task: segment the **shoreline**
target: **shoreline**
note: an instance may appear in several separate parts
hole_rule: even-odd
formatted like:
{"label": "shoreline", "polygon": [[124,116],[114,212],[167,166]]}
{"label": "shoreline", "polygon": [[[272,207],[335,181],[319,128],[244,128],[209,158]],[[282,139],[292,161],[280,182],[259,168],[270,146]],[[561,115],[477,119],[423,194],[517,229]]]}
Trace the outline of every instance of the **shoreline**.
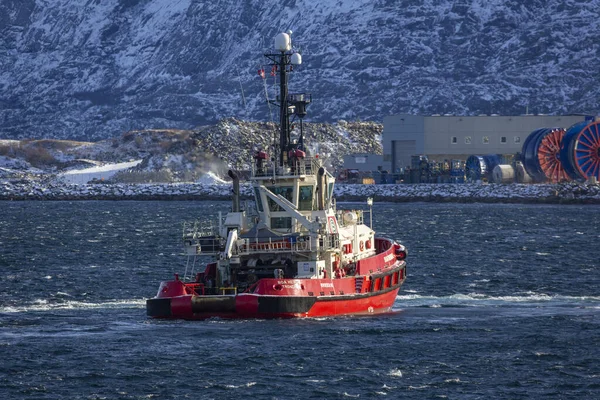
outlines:
{"label": "shoreline", "polygon": [[[561,184],[398,184],[372,185],[336,184],[335,197],[337,202],[363,202],[370,196],[377,202],[489,203],[558,204],[600,204],[600,185],[568,182]],[[55,182],[47,183],[18,180],[14,182],[9,180],[0,180],[0,201],[72,201],[99,200],[118,201],[125,200],[148,201],[226,201],[231,199],[232,186],[227,184],[182,183],[166,184],[85,184],[81,185]],[[241,184],[240,189],[241,200],[253,200],[250,184]]]}

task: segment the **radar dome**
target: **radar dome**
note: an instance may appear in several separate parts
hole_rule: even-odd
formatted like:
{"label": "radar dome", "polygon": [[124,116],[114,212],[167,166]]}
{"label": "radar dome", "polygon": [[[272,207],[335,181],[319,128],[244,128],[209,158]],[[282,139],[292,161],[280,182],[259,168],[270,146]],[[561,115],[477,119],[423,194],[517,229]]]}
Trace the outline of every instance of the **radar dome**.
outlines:
{"label": "radar dome", "polygon": [[302,63],[302,59],[301,54],[297,53],[293,53],[291,56],[291,64],[295,65],[299,65]]}
{"label": "radar dome", "polygon": [[289,51],[291,48],[291,41],[290,36],[286,33],[279,33],[275,38],[275,49],[283,52],[285,51]]}

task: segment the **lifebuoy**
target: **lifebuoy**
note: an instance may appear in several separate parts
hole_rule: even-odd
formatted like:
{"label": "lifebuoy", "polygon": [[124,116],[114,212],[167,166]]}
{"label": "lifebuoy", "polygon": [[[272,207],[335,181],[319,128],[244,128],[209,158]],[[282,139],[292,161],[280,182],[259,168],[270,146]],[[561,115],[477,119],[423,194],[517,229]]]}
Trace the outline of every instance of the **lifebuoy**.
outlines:
{"label": "lifebuoy", "polygon": [[361,251],[365,250],[364,249],[364,242],[362,241],[360,241],[360,246],[359,244],[360,250]]}
{"label": "lifebuoy", "polygon": [[400,247],[396,247],[395,252],[396,258],[401,261],[405,259],[407,255],[405,249]]}
{"label": "lifebuoy", "polygon": [[371,248],[371,241],[370,239],[366,241],[366,248],[369,249]]}

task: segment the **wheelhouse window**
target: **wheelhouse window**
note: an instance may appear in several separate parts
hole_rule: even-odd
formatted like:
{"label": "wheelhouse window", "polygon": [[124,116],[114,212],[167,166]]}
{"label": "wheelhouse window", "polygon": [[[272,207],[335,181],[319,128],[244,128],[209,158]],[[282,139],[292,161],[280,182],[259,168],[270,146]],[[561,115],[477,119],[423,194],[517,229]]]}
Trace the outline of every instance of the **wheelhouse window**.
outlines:
{"label": "wheelhouse window", "polygon": [[272,217],[271,220],[271,228],[274,229],[291,229],[292,221],[291,222],[291,217]]}
{"label": "wheelhouse window", "polygon": [[313,186],[299,186],[299,196],[298,209],[301,211],[311,211],[313,207]]}
{"label": "wheelhouse window", "polygon": [[[293,186],[283,186],[281,187],[268,187],[267,189],[276,195],[281,195],[290,202],[294,203],[293,198]],[[275,201],[268,197],[268,207],[271,212],[284,211],[284,209],[278,205]]]}
{"label": "wheelhouse window", "polygon": [[256,186],[255,191],[255,193],[257,208],[259,212],[264,212],[262,201],[259,190]]}

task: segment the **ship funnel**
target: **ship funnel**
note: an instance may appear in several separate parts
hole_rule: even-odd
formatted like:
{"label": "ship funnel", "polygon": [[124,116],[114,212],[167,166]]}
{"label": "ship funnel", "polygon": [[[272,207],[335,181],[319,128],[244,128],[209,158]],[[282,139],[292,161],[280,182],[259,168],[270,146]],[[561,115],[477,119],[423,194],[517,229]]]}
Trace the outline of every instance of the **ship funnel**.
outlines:
{"label": "ship funnel", "polygon": [[240,188],[238,175],[232,170],[228,170],[228,175],[233,181],[233,185],[232,208],[232,212],[240,212],[240,194],[239,190]]}

